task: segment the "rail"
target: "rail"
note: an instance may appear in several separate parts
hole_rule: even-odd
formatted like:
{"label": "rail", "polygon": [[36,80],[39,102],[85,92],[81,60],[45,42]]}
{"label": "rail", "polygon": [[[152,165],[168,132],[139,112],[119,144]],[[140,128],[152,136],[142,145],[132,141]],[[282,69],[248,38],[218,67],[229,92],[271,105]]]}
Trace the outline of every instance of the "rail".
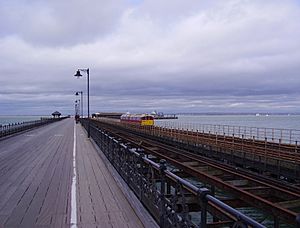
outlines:
{"label": "rail", "polygon": [[294,129],[265,128],[255,127],[242,126],[224,125],[202,124],[187,122],[165,121],[161,120],[155,122],[155,125],[158,126],[171,129],[186,130],[203,133],[218,135],[240,137],[238,138],[261,140],[269,142],[287,144],[299,146],[300,138],[300,130]]}
{"label": "rail", "polygon": [[[249,173],[240,172],[236,167],[230,167],[221,163],[216,162],[206,158],[207,154],[204,156],[199,156],[193,153],[188,152],[185,147],[173,143],[163,136],[166,131],[157,131],[150,135],[148,130],[153,130],[152,127],[139,127],[136,125],[126,125],[114,122],[105,122],[94,121],[95,124],[109,133],[118,139],[123,138],[129,143],[143,149],[145,154],[151,154],[152,160],[157,158],[166,159],[168,163],[174,165],[178,171],[175,172],[180,175],[196,177],[201,183],[205,182],[210,186],[214,186],[211,192],[215,192],[215,187],[224,191],[235,195],[235,199],[225,200],[232,206],[239,207],[244,206],[248,207],[251,205],[258,210],[264,209],[265,213],[270,215],[274,218],[273,222],[274,226],[279,227],[279,220],[283,220],[288,223],[294,223],[297,216],[300,216],[294,210],[300,202],[299,189],[295,186],[286,186],[284,181],[279,182],[273,181],[269,178],[262,178],[262,176]],[[294,177],[299,179],[297,168],[293,172]],[[158,127],[154,127],[158,130],[163,130]],[[246,204],[241,202],[241,200],[247,202]],[[265,222],[269,223],[269,219]]]}
{"label": "rail", "polygon": [[299,156],[300,152],[300,148],[298,144],[293,145],[269,142],[266,140],[257,140],[254,138],[250,139],[221,135],[210,133],[203,133],[198,131],[194,131],[169,127],[150,126],[142,126],[130,124],[123,124],[117,121],[112,121],[108,119],[101,119],[100,122],[113,124],[121,127],[125,127],[128,131],[133,131],[142,133],[150,137],[154,137],[158,140],[166,141],[174,146],[198,153],[207,157],[227,163],[229,163],[267,175],[273,178],[284,179],[290,182],[299,182],[300,164],[300,160]]}
{"label": "rail", "polygon": [[[205,188],[199,188],[193,185],[189,182],[176,175],[168,170],[165,160],[160,160],[159,164],[147,158],[147,157],[139,147],[131,147],[119,139],[113,137],[101,130],[92,124],[91,129],[91,136],[112,164],[138,197],[140,201],[144,204],[154,217],[161,227],[204,227],[213,226],[247,227],[265,227],[259,223],[212,196],[209,190]],[[189,210],[188,203],[191,198],[195,199],[198,210],[194,211]],[[196,212],[200,217],[199,221],[193,220],[190,212]],[[211,218],[213,211],[219,215],[218,222]],[[81,119],[82,124],[87,130],[87,120]]]}
{"label": "rail", "polygon": [[14,123],[2,125],[0,125],[0,138],[14,134],[20,132],[27,130],[43,125],[55,122],[69,117],[62,117],[60,118],[43,118],[40,120],[29,121],[23,122]]}

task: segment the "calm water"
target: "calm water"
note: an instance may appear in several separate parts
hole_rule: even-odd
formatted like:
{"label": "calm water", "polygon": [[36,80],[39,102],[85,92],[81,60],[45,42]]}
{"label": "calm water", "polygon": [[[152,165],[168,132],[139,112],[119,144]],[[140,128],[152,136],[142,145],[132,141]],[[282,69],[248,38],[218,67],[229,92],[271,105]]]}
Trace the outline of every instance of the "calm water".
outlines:
{"label": "calm water", "polygon": [[189,129],[189,130],[222,135],[241,137],[251,139],[253,138],[261,140],[265,140],[275,142],[280,142],[290,144],[298,144],[300,141],[300,115],[271,115],[267,116],[263,115],[258,116],[252,115],[179,115],[177,120],[155,120],[155,125],[170,128]]}
{"label": "calm water", "polygon": [[[277,133],[283,133],[283,139],[286,135],[286,142],[289,142],[290,136],[292,140],[297,139],[299,143],[300,119],[300,115],[271,115],[267,116],[243,115],[179,115],[177,120],[156,120],[154,124],[169,127],[178,127],[188,129],[201,129],[201,125],[220,125],[241,126],[245,126],[248,132],[252,127],[256,129],[252,133],[252,135],[257,136],[256,128],[265,129],[263,128],[272,129],[296,129],[291,131],[274,131],[275,133],[275,140],[282,136],[276,134]],[[274,222],[272,217],[268,217],[263,212],[251,207],[246,208],[235,208],[239,211],[257,221],[262,223],[265,226],[269,228],[274,227]],[[209,187],[195,178],[185,178],[197,187]],[[216,198],[221,200],[231,195],[219,189],[216,189]],[[190,213],[192,220],[196,223],[200,223],[200,213],[192,212],[194,213]],[[280,228],[292,228],[292,225],[280,224]],[[204,128],[204,130],[208,130],[213,129],[210,131],[220,130],[217,128]],[[271,137],[273,131],[267,131],[267,137]],[[264,130],[258,132],[265,138]],[[212,216],[207,219],[210,223],[212,220]],[[239,128],[235,128],[236,134]],[[225,132],[229,129],[225,127]],[[229,128],[231,132],[232,134],[232,128]],[[294,134],[289,135],[290,132]]]}
{"label": "calm water", "polygon": [[267,116],[263,115],[258,116],[252,115],[179,115],[177,120],[160,120],[156,122],[168,122],[187,123],[202,124],[223,125],[242,126],[253,127],[268,128],[272,128],[295,129],[300,130],[300,115],[271,115]]}
{"label": "calm water", "polygon": [[[271,115],[267,116],[243,115],[179,115],[177,120],[156,120],[156,125],[162,125],[166,123],[170,126],[174,123],[174,126],[187,126],[184,124],[189,124],[188,126],[193,126],[206,124],[209,125],[224,125],[237,126],[256,127],[265,128],[292,129],[296,129],[300,130],[300,115]],[[0,125],[21,122],[26,121],[39,120],[42,116],[0,116]],[[257,211],[257,210],[249,208],[239,208],[238,210],[247,215],[259,221],[263,220],[264,217],[263,213]],[[200,221],[200,217],[199,213],[191,213],[194,222],[199,223]],[[268,227],[273,227],[273,223],[272,219],[266,219],[263,224]],[[198,187],[202,187],[204,185],[202,183],[196,180],[188,180]],[[221,191],[217,191],[216,194],[217,198],[222,198],[227,195]],[[284,227],[290,227],[288,226],[281,226]]]}
{"label": "calm water", "polygon": [[[41,116],[0,116],[0,125],[15,123],[22,122],[37,120],[40,120],[41,118]],[[47,116],[42,116],[45,117]]]}

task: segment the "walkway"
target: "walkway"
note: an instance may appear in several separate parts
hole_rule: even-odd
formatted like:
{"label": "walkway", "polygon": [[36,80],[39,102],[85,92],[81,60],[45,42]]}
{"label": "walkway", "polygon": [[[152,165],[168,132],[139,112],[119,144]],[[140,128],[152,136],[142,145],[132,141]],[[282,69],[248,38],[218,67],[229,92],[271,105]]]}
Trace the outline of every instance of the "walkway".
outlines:
{"label": "walkway", "polygon": [[77,149],[76,154],[78,182],[77,195],[78,199],[77,201],[79,205],[77,214],[78,221],[78,225],[82,227],[95,227],[95,225],[102,228],[109,227],[129,227],[127,228],[144,227],[133,210],[112,176],[105,166],[104,162],[97,153],[94,147],[87,137],[82,127],[78,124],[76,128],[77,134]]}
{"label": "walkway", "polygon": [[[77,222],[77,227],[143,227],[141,222],[107,169],[80,125],[78,123],[75,128],[73,119],[67,119],[20,134],[0,141],[0,227],[71,227],[72,212]],[[77,191],[75,204],[71,194],[73,170],[73,152],[76,152],[76,164],[77,182],[73,191]],[[73,151],[74,137],[74,128],[76,132],[76,151]],[[70,205],[77,205],[75,208]]]}

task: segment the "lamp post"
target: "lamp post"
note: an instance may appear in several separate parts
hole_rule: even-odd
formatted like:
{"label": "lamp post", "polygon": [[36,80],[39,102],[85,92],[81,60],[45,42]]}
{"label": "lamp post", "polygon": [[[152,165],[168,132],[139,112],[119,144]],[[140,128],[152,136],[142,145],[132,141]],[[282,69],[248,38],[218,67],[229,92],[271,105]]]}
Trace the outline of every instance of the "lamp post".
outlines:
{"label": "lamp post", "polygon": [[89,104],[89,68],[85,69],[78,69],[75,75],[74,76],[78,78],[83,76],[81,74],[80,72],[85,72],[87,75],[87,101],[88,105],[87,103],[88,113],[88,138],[90,138],[90,119]]}
{"label": "lamp post", "polygon": [[81,118],[83,118],[83,91],[77,91],[75,94],[77,97],[80,93],[81,95],[81,100],[80,98],[81,106]]}
{"label": "lamp post", "polygon": [[80,99],[76,100],[75,101],[75,115],[80,115],[80,101],[81,103]]}

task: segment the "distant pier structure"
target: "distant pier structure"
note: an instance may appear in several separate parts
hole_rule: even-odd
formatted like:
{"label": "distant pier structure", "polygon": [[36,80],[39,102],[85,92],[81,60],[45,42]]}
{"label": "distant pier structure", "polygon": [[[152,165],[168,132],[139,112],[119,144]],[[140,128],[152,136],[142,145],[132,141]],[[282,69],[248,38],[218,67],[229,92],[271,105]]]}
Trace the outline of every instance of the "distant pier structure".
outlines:
{"label": "distant pier structure", "polygon": [[155,116],[154,117],[154,119],[177,119],[179,118],[175,115],[177,114],[165,114],[162,112],[153,111],[152,113],[151,111],[151,115]]}
{"label": "distant pier structure", "polygon": [[96,112],[98,113],[93,113],[92,116],[92,118],[98,118],[102,117],[114,119],[120,119],[121,115],[125,113],[113,112]]}
{"label": "distant pier structure", "polygon": [[[120,119],[121,115],[125,114],[124,113],[118,112],[97,112],[92,114],[92,118],[105,118],[116,119]],[[152,111],[151,114],[154,118],[155,119],[177,119],[179,118],[175,115],[177,114],[165,114],[162,112]]]}
{"label": "distant pier structure", "polygon": [[[262,134],[259,128],[250,128],[250,135],[241,128],[221,128],[208,129],[192,128],[179,123],[177,127],[148,125],[135,121],[122,121],[107,118],[120,114],[114,113],[103,113],[97,116],[103,117],[90,120],[86,118],[79,119],[81,124],[75,124],[73,118],[50,118],[44,121],[31,121],[25,124],[13,125],[0,129],[0,227],[70,227],[70,225],[78,227],[132,227],[136,228],[149,227],[153,228],[184,227],[248,227],[263,228],[267,224],[271,227],[300,227],[300,158],[299,135],[289,130],[287,141],[282,128],[277,135],[272,129],[272,138],[268,138],[267,128]],[[140,116],[132,114],[133,119]],[[91,130],[89,139],[87,129]]]}
{"label": "distant pier structure", "polygon": [[52,113],[53,118],[60,118],[61,114],[60,112],[56,111]]}

